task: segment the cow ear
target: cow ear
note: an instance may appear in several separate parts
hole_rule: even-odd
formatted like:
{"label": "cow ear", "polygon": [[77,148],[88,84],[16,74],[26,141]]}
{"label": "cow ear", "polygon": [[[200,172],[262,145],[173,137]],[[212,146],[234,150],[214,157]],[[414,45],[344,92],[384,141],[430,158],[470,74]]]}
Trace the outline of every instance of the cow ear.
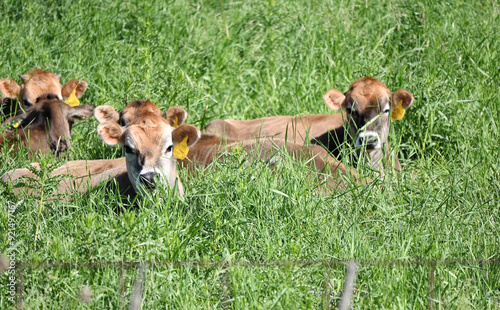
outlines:
{"label": "cow ear", "polygon": [[76,94],[75,92],[77,98],[80,98],[87,89],[88,86],[86,81],[81,80],[72,80],[68,82],[62,87],[61,93],[64,98],[69,98],[74,90],[76,90]]}
{"label": "cow ear", "polygon": [[118,123],[114,122],[104,122],[106,123],[99,124],[97,128],[97,130],[102,139],[106,144],[111,145],[115,145],[122,142],[122,138],[124,131],[124,130]]}
{"label": "cow ear", "polygon": [[68,114],[68,119],[79,120],[84,120],[85,118],[89,118],[93,116],[93,113],[94,107],[88,104],[83,105],[74,107],[70,107]]}
{"label": "cow ear", "polygon": [[1,79],[0,82],[0,90],[3,95],[7,97],[13,98],[17,98],[19,96],[20,92],[20,87],[14,80],[10,79]]}
{"label": "cow ear", "polygon": [[323,98],[327,106],[333,110],[338,111],[345,108],[345,95],[336,89],[331,89],[325,94]]}
{"label": "cow ear", "polygon": [[392,107],[395,108],[401,103],[402,108],[406,110],[407,109],[413,104],[414,98],[412,94],[405,90],[401,89],[392,94]]}
{"label": "cow ear", "polygon": [[187,119],[188,113],[183,109],[179,107],[170,107],[167,112],[165,117],[167,121],[171,126],[176,127],[180,125]]}
{"label": "cow ear", "polygon": [[101,105],[103,106],[99,106],[94,109],[94,115],[99,122],[100,123],[111,121],[118,123],[120,117],[119,112],[118,112],[112,107],[108,105]]}
{"label": "cow ear", "polygon": [[197,142],[201,135],[201,133],[199,129],[192,125],[187,124],[183,124],[175,129],[172,133],[172,140],[175,146],[176,143],[177,144],[181,143],[187,136],[187,146],[191,147],[192,146]]}

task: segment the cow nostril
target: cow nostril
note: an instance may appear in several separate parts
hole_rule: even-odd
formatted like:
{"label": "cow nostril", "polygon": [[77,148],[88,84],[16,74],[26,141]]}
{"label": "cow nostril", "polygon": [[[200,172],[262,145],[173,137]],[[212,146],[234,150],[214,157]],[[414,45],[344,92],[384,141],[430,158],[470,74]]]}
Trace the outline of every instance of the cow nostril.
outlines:
{"label": "cow nostril", "polygon": [[361,134],[357,137],[356,142],[356,146],[363,146],[367,148],[368,149],[372,149],[380,147],[380,141],[378,135],[374,134]]}
{"label": "cow nostril", "polygon": [[156,173],[154,172],[148,172],[144,174],[141,174],[140,176],[140,180],[143,186],[144,186],[147,188],[154,188],[156,185],[155,176],[156,178]]}
{"label": "cow nostril", "polygon": [[365,144],[370,145],[374,145],[378,143],[378,137],[374,136],[368,136],[363,139]]}

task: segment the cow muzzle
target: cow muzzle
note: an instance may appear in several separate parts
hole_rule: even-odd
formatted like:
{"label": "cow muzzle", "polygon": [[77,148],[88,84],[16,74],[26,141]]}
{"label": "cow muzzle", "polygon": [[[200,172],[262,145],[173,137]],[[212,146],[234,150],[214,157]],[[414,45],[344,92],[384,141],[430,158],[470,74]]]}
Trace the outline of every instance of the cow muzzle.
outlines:
{"label": "cow muzzle", "polygon": [[363,132],[358,135],[355,144],[356,147],[364,147],[369,150],[374,149],[380,149],[381,147],[380,138],[378,133],[372,132]]}
{"label": "cow muzzle", "polygon": [[143,187],[147,189],[152,189],[156,188],[156,179],[158,176],[159,175],[155,172],[150,171],[150,172],[145,173],[140,175],[139,178],[142,187]]}

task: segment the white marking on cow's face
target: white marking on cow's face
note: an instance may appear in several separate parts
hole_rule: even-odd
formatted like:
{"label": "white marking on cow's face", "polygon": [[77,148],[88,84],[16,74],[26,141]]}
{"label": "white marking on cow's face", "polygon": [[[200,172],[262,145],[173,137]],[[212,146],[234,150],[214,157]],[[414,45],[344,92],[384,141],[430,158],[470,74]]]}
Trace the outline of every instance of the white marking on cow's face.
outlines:
{"label": "white marking on cow's face", "polygon": [[359,133],[356,139],[355,144],[356,147],[360,147],[362,146],[367,148],[368,149],[380,149],[381,145],[380,138],[377,132],[370,132],[367,131]]}
{"label": "white marking on cow's face", "polygon": [[154,190],[157,185],[174,187],[177,176],[176,165],[177,161],[173,156],[173,147],[172,136],[173,128],[169,125],[160,117],[155,117],[154,122],[150,119],[143,119],[140,124],[135,125],[134,122],[127,127],[124,133],[123,146],[125,154],[128,174],[130,180],[136,192],[141,192],[147,190]]}

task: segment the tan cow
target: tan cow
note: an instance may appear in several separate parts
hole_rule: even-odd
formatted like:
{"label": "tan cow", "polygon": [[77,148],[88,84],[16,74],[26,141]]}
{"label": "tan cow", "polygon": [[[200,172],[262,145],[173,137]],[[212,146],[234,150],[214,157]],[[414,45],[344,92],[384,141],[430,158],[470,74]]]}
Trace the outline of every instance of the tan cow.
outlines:
{"label": "tan cow", "polygon": [[16,153],[20,144],[29,147],[32,152],[37,152],[46,153],[53,152],[57,155],[63,153],[70,148],[71,128],[73,120],[80,120],[84,117],[92,117],[93,107],[87,104],[80,106],[72,107],[68,105],[53,94],[43,95],[37,99],[37,103],[22,114],[8,119],[2,125],[3,128],[7,127],[0,136],[0,144],[6,142],[8,150],[12,147]]}
{"label": "tan cow", "polygon": [[[328,91],[324,97],[325,102],[332,110],[343,112],[327,115],[283,116],[268,117],[251,120],[215,120],[208,124],[204,131],[211,133],[220,133],[229,138],[241,140],[258,137],[276,137],[299,143],[307,141],[324,146],[337,158],[341,161],[341,149],[345,144],[353,148],[364,149],[369,156],[369,161],[372,168],[378,170],[383,174],[381,159],[385,157],[386,164],[390,164],[388,136],[390,127],[391,113],[395,116],[404,113],[404,110],[412,105],[414,98],[407,90],[399,90],[393,93],[381,82],[368,76],[354,82],[347,92],[343,93],[335,89]],[[394,167],[399,170],[401,168],[398,158],[394,156]]]}
{"label": "tan cow", "polygon": [[[220,152],[231,152],[236,146],[250,152],[257,146],[262,150],[256,154],[264,160],[272,159],[277,147],[285,147],[292,156],[311,159],[308,164],[321,171],[328,168],[332,173],[332,179],[328,182],[332,187],[336,187],[343,182],[342,178],[337,178],[340,171],[347,173],[345,166],[334,159],[321,147],[313,145],[309,148],[302,145],[290,143],[285,144],[284,140],[277,139],[273,141],[266,139],[254,140],[225,144],[219,136],[202,134],[197,128],[191,125],[182,124],[188,115],[185,110],[175,107],[169,109],[165,117],[161,117],[161,112],[152,102],[139,100],[131,103],[123,111],[121,115],[108,105],[95,108],[94,114],[99,121],[98,131],[102,139],[109,145],[121,144],[126,158],[107,160],[73,161],[65,164],[52,172],[52,176],[70,175],[60,180],[59,193],[69,193],[76,190],[84,192],[102,182],[113,178],[117,180],[121,192],[132,188],[134,193],[155,189],[158,184],[172,188],[177,184],[181,197],[183,193],[183,187],[178,177],[176,166],[177,161],[187,166],[193,171],[201,166],[205,166],[220,158]],[[29,169],[16,169],[6,173],[1,179],[5,182],[11,182],[24,176],[35,177]],[[174,156],[175,148],[180,147],[189,147],[188,157],[176,160]],[[124,123],[124,127],[118,123]]]}
{"label": "tan cow", "polygon": [[[9,115],[13,116],[22,113],[36,103],[38,98],[43,95],[52,94],[56,95],[61,100],[69,97],[75,89],[76,91],[76,97],[80,98],[87,89],[87,83],[82,80],[71,80],[62,86],[60,83],[60,74],[56,74],[39,69],[34,69],[23,75],[19,75],[22,82],[20,86],[12,79],[0,79],[0,92],[6,97],[2,102],[4,105],[3,110],[5,115]],[[21,105],[18,105],[14,98],[18,99]]]}

